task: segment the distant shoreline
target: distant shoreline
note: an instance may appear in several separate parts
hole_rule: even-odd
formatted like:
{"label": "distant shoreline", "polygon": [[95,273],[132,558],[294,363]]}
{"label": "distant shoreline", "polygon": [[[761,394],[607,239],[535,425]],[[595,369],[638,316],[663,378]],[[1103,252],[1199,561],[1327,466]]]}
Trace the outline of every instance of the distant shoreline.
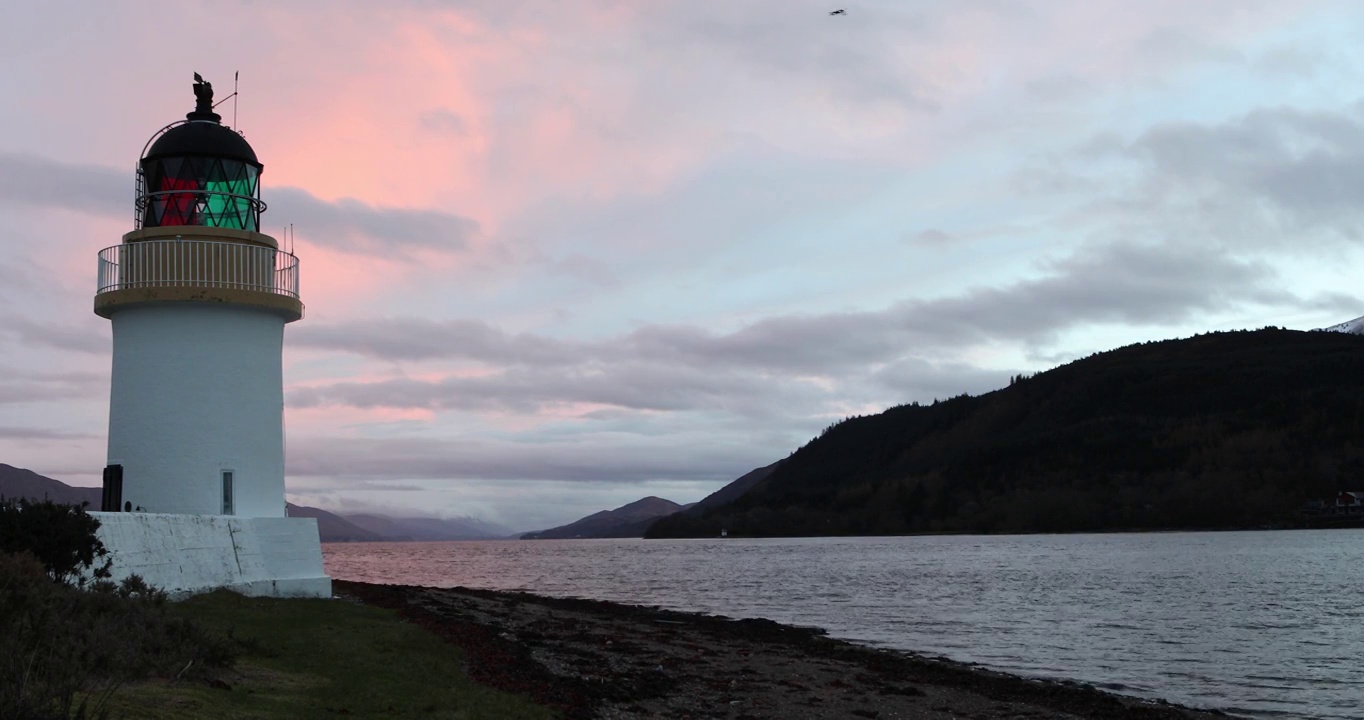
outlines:
{"label": "distant shoreline", "polygon": [[1226,712],[1196,710],[1165,702],[1114,694],[1085,684],[1029,679],[946,659],[872,648],[826,637],[823,630],[599,601],[545,597],[521,592],[369,584],[337,580],[333,591],[341,597],[391,609],[464,650],[470,674],[477,682],[529,696],[574,720],[597,718],[701,717],[742,718],[929,718],[970,717],[987,720],[1062,713],[1072,717],[1100,720],[1164,720],[1227,717]]}
{"label": "distant shoreline", "polygon": [[915,533],[870,535],[845,534],[817,535],[750,535],[663,537],[605,537],[537,538],[505,537],[465,538],[442,540],[393,539],[378,540],[322,540],[323,545],[336,544],[340,545],[370,543],[376,544],[450,542],[532,542],[598,540],[646,540],[650,541],[722,539],[726,540],[775,539],[861,538],[950,537],[1024,537],[1044,535],[1096,535],[1253,532],[1266,532],[1304,530],[1340,530],[1364,528],[1364,517],[1345,523],[1337,523],[1244,527],[1172,528],[1150,529],[1111,529],[1057,532],[1053,531],[1025,531],[1002,533],[976,533],[964,531],[923,532]]}

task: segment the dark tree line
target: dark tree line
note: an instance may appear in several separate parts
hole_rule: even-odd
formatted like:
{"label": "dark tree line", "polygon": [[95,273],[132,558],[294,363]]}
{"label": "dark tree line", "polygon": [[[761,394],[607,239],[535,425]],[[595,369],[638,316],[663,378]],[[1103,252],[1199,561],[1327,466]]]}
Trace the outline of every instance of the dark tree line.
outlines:
{"label": "dark tree line", "polygon": [[1139,344],[1091,356],[1040,374],[1014,376],[1008,387],[977,397],[964,395],[926,405],[912,404],[837,423],[791,455],[771,476],[734,502],[696,517],[671,516],[651,527],[649,537],[732,535],[820,535],[943,532],[1053,532],[1143,529],[1285,526],[1297,522],[1302,503],[1345,489],[1364,489],[1364,336],[1266,329]]}

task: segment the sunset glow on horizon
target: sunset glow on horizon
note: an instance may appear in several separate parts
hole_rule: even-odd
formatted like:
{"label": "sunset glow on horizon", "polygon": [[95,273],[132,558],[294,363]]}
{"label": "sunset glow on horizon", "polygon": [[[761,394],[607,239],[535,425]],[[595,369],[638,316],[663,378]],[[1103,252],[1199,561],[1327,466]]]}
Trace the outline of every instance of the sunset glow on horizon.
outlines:
{"label": "sunset glow on horizon", "polygon": [[1128,343],[1268,324],[1308,330],[1364,315],[1358,285],[1364,171],[1363,8],[1346,2],[868,1],[832,18],[821,3],[760,0],[749,2],[318,2],[54,4],[0,8],[0,215],[0,345],[0,461],[79,485],[96,485],[105,462],[110,364],[109,323],[91,313],[96,253],[133,229],[133,167],[148,136],[192,109],[191,74],[199,71],[225,99],[240,72],[240,97],[216,109],[248,139],[264,165],[262,231],[281,240],[292,226],[307,316],[285,331],[286,446],[290,500],[327,509],[478,517],[519,530],[546,528],[653,494],[686,504],[789,453],[843,416],[1006,386],[1009,378]]}

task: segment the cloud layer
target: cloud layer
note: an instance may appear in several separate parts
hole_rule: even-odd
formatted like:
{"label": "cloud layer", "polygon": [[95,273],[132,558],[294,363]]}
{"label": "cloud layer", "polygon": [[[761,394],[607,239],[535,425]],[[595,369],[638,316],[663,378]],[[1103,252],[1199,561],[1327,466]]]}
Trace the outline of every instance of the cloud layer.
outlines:
{"label": "cloud layer", "polygon": [[[105,13],[74,3],[0,9],[0,79],[12,104],[0,122],[0,303],[0,461],[89,483],[97,480],[107,419],[109,324],[90,313],[95,252],[132,229],[133,163],[146,137],[190,108],[189,72],[224,81],[241,70],[240,125],[264,162],[265,229],[295,228],[309,317],[286,330],[289,486],[297,498],[326,504],[483,515],[522,528],[553,524],[655,493],[684,503],[790,451],[833,420],[899,403],[995,389],[1011,375],[1130,342],[1230,327],[1329,325],[1364,313],[1355,276],[1361,258],[1358,188],[1364,185],[1364,115],[1352,35],[1364,12],[1342,3],[1068,0],[865,3],[834,19],[823,5],[775,0],[734,3],[399,2],[385,7],[351,2],[123,8]],[[199,64],[170,68],[167,56]]]}

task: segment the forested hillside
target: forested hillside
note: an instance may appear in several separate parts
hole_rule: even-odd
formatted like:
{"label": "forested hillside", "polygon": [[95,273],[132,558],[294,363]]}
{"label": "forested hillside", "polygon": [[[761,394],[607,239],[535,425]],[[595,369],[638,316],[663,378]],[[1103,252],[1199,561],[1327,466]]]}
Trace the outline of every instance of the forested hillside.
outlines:
{"label": "forested hillside", "polygon": [[731,536],[890,534],[925,532],[1005,532],[1244,527],[1292,524],[1304,500],[1329,497],[1337,489],[1364,489],[1364,336],[1267,329],[1147,343],[1098,354],[1030,377],[1015,378],[1008,387],[978,397],[962,396],[926,405],[912,404],[838,423],[801,448],[740,499],[698,515],[675,514],[651,527],[648,537],[713,536],[726,528]]}

